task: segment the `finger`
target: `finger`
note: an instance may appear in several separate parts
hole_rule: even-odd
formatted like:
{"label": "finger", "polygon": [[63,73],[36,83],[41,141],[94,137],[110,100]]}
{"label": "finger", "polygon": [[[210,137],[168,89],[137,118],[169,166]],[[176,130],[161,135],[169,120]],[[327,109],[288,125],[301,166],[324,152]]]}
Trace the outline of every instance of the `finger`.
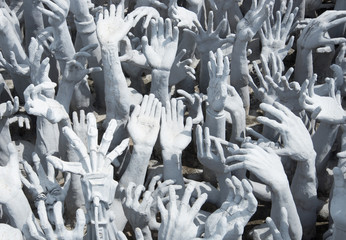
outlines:
{"label": "finger", "polygon": [[272,128],[280,131],[282,130],[282,126],[277,121],[269,119],[266,117],[259,116],[258,118],[257,116],[257,121],[263,124],[264,125],[268,126]]}
{"label": "finger", "polygon": [[86,222],[86,220],[84,212],[80,207],[76,212],[76,225],[74,230],[74,235],[76,239],[82,239],[84,235],[84,229]]}
{"label": "finger", "polygon": [[278,119],[282,121],[286,117],[284,113],[283,113],[280,108],[280,110],[276,108],[271,105],[265,103],[261,103],[260,106],[260,107],[264,112],[269,113]]}
{"label": "finger", "polygon": [[105,156],[107,153],[114,135],[114,133],[117,127],[117,123],[115,119],[112,119],[109,123],[107,128],[104,134],[103,135],[101,142],[99,146],[98,152],[103,156]]}
{"label": "finger", "polygon": [[196,201],[191,208],[189,212],[192,215],[189,215],[195,217],[198,213],[200,210],[202,206],[206,201],[208,197],[207,193],[203,193]]}
{"label": "finger", "polygon": [[66,232],[66,227],[65,229],[62,213],[62,203],[59,201],[55,203],[53,207],[54,216],[55,224],[55,232],[56,232],[58,236],[64,236]]}
{"label": "finger", "polygon": [[165,39],[171,38],[172,36],[172,23],[170,19],[168,18],[166,18],[165,21]]}
{"label": "finger", "polygon": [[118,156],[122,155],[126,148],[128,147],[129,143],[129,138],[125,138],[127,139],[122,140],[122,142],[114,149],[109,153],[106,156],[106,160],[104,167],[109,167],[108,165],[110,162],[114,164],[116,166],[120,166],[120,164],[118,160],[117,159]]}

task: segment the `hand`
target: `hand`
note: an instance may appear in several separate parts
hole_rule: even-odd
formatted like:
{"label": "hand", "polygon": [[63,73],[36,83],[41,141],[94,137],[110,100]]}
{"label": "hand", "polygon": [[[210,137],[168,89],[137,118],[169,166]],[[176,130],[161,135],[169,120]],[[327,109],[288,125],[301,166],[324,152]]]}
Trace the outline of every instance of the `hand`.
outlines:
{"label": "hand", "polygon": [[158,235],[158,240],[165,240],[192,239],[196,237],[197,231],[196,227],[193,221],[202,206],[207,198],[207,194],[202,194],[191,207],[189,203],[191,195],[194,189],[193,184],[189,184],[186,188],[182,199],[178,205],[176,201],[176,194],[173,186],[170,186],[169,191],[169,195],[170,203],[169,201],[168,211],[163,204],[161,198],[158,198],[158,206],[160,210],[162,220]]}
{"label": "hand", "polygon": [[141,104],[141,107],[137,105],[132,113],[129,121],[127,127],[129,134],[134,142],[134,146],[143,146],[151,148],[153,147],[156,141],[160,127],[161,103],[155,97],[153,94],[145,95]]}
{"label": "hand", "polygon": [[91,73],[96,72],[102,71],[102,68],[99,67],[87,68],[86,67],[87,58],[91,57],[91,52],[98,46],[95,44],[93,45],[88,45],[84,47],[78,52],[74,55],[73,59],[67,62],[63,76],[63,80],[69,83],[76,84],[80,82],[86,75]]}
{"label": "hand", "polygon": [[346,51],[346,43],[342,43],[341,46],[341,48],[335,60],[335,63],[341,67],[343,71],[344,75],[346,72],[346,59],[345,55]]}
{"label": "hand", "polygon": [[[259,31],[259,35],[261,40],[262,50],[261,48],[261,53],[264,59],[268,60],[270,53],[274,53],[277,56],[282,60],[285,58],[288,52],[292,48],[294,41],[294,36],[289,37],[289,34],[291,28],[293,23],[293,21],[298,12],[298,8],[295,8],[291,14],[293,4],[293,0],[290,0],[286,11],[283,14],[283,11],[276,11],[276,21],[272,27],[271,23],[271,19],[272,15],[268,15],[266,20],[262,27]],[[281,9],[284,9],[286,2],[282,0],[281,5]],[[287,38],[289,38],[288,44],[286,45]]]}
{"label": "hand", "polygon": [[11,101],[7,101],[6,103],[1,103],[0,106],[0,119],[8,118],[12,116],[18,111],[19,107],[19,100],[17,96],[14,98],[14,102],[13,105]]}
{"label": "hand", "polygon": [[242,181],[238,180],[234,175],[231,179],[226,178],[226,183],[229,188],[229,193],[227,197],[222,206],[209,216],[206,222],[206,226],[205,235],[206,238],[211,238],[212,236],[220,234],[222,237],[222,239],[236,239],[240,237],[243,233],[245,225],[247,224],[251,217],[256,211],[257,207],[257,201],[252,192],[252,188],[248,181],[244,179]]}
{"label": "hand", "polygon": [[47,166],[48,171],[46,173],[41,164],[40,159],[35,152],[32,155],[33,160],[36,173],[33,170],[30,165],[26,162],[24,162],[24,168],[28,176],[28,180],[23,177],[21,179],[24,185],[31,191],[33,195],[32,195],[35,200],[36,205],[37,201],[43,198],[48,208],[51,218],[51,211],[55,202],[64,202],[70,185],[71,179],[69,173],[65,178],[65,182],[64,186],[60,186],[58,182],[56,181],[55,176],[55,172],[53,167],[48,161]]}
{"label": "hand", "polygon": [[46,15],[48,18],[49,24],[54,27],[58,27],[59,26],[66,21],[66,18],[68,14],[70,5],[70,0],[38,0],[40,1],[46,5],[50,10],[37,6],[37,9],[42,12],[42,14]]}
{"label": "hand", "polygon": [[57,123],[63,120],[69,119],[69,117],[65,110],[63,106],[55,100],[44,96],[43,93],[46,92],[45,96],[46,95],[54,95],[54,88],[57,84],[50,82],[45,82],[35,86],[32,84],[28,86],[24,92],[25,104],[25,111],[29,114],[46,118],[53,123]]}
{"label": "hand", "polygon": [[175,58],[175,59],[172,66],[169,78],[169,85],[171,86],[175,85],[184,80],[188,78],[192,80],[196,80],[195,75],[195,69],[190,66],[192,62],[192,59],[186,59],[182,61],[181,60],[185,54],[186,53],[186,49],[182,49],[178,54]]}
{"label": "hand", "polygon": [[211,52],[209,54],[210,61],[208,63],[209,76],[210,78],[209,85],[207,91],[208,97],[209,109],[216,113],[222,112],[224,109],[227,96],[227,80],[229,76],[229,62],[228,58],[223,56],[221,49],[218,49],[215,55]]}
{"label": "hand", "polygon": [[183,7],[178,6],[177,1],[178,0],[170,0],[168,11],[168,14],[171,19],[177,22],[177,26],[179,27],[192,29],[194,26],[193,22],[198,22],[198,19],[197,14]]}
{"label": "hand", "polygon": [[37,211],[39,216],[40,224],[45,235],[45,238],[51,240],[55,239],[78,240],[82,240],[84,235],[84,227],[86,222],[85,215],[82,209],[78,209],[76,212],[76,222],[75,229],[72,230],[65,227],[64,223],[63,214],[62,216],[63,211],[62,202],[56,202],[53,207],[53,219],[51,220],[55,226],[55,230],[53,230],[53,226],[49,221],[47,216],[46,209],[43,199],[42,201],[41,199],[37,205]]}
{"label": "hand", "polygon": [[9,142],[8,147],[9,157],[9,161],[6,166],[0,166],[0,175],[2,176],[0,179],[0,202],[1,204],[5,204],[10,201],[21,191],[22,191],[21,186],[21,185],[18,156],[17,150],[13,144]]}
{"label": "hand", "polygon": [[184,106],[182,101],[177,101],[174,97],[171,101],[166,103],[166,107],[162,107],[161,116],[161,120],[160,141],[162,150],[173,152],[182,152],[188,145],[191,141],[192,120],[191,117],[187,117],[185,127],[184,124]]}
{"label": "hand", "polygon": [[275,153],[273,149],[266,147],[264,148],[249,142],[242,145],[242,148],[233,152],[232,156],[227,158],[227,164],[233,163],[228,167],[232,170],[242,169],[246,169],[255,175],[260,180],[274,191],[279,191],[282,186],[288,186],[288,181],[283,166],[281,162],[281,158]]}
{"label": "hand", "polygon": [[[223,148],[221,144],[225,145],[230,148],[234,148],[237,149],[237,146],[221,139],[209,136],[209,128],[206,127],[204,131],[205,136],[203,139],[202,127],[199,125],[197,125],[196,132],[197,153],[197,157],[202,164],[209,169],[213,170],[217,174],[222,174],[227,173],[232,169],[226,165],[226,160]],[[212,152],[211,145],[211,140],[213,140],[215,144],[215,148],[216,154]]]}
{"label": "hand", "polygon": [[255,35],[258,32],[266,18],[270,15],[271,15],[270,10],[270,9],[273,5],[274,1],[272,0],[260,0],[258,4],[257,5],[257,0],[252,0],[252,3],[251,8],[246,14],[243,19],[241,19],[237,25],[237,30],[236,37],[237,41],[238,39],[243,42],[249,42]]}
{"label": "hand", "polygon": [[134,18],[130,17],[123,18],[124,11],[123,4],[119,3],[116,8],[114,4],[110,4],[109,11],[106,8],[103,13],[101,12],[97,21],[97,34],[99,41],[103,46],[110,45],[116,45],[119,41],[123,39],[129,31],[134,25]]}
{"label": "hand", "polygon": [[73,130],[79,138],[80,138],[84,145],[87,145],[88,136],[87,133],[88,128],[87,127],[86,117],[85,112],[84,110],[80,110],[79,116],[79,120],[78,117],[77,113],[75,110],[72,114]]}
{"label": "hand", "polygon": [[157,175],[151,178],[149,185],[148,183],[147,191],[151,192],[151,196],[153,200],[153,201],[150,208],[151,215],[152,217],[150,218],[149,225],[150,229],[158,231],[160,227],[160,223],[157,222],[156,217],[156,216],[159,211],[157,202],[158,198],[162,199],[162,200],[164,204],[169,201],[169,197],[167,195],[169,191],[170,186],[174,186],[172,187],[177,190],[183,189],[181,185],[174,185],[174,181],[170,179],[163,182],[161,182],[162,178],[162,175]]}
{"label": "hand", "polygon": [[241,98],[238,93],[233,86],[227,85],[227,95],[225,103],[225,110],[233,114],[237,112],[241,112],[244,110],[243,106],[243,102]]}
{"label": "hand", "polygon": [[346,115],[341,105],[340,92],[339,90],[335,95],[335,83],[334,79],[330,78],[326,78],[325,80],[329,86],[329,97],[321,96],[314,93],[314,86],[317,79],[316,73],[310,80],[307,80],[303,83],[300,96],[299,98],[299,102],[302,108],[312,113],[311,118],[320,120],[320,121],[335,125],[336,124],[346,123]]}
{"label": "hand", "polygon": [[11,73],[12,73],[24,76],[28,76],[30,71],[29,67],[27,65],[23,64],[18,64],[16,57],[13,51],[10,51],[10,62],[9,62],[4,58],[2,53],[0,51],[0,66],[4,68]]}
{"label": "hand", "polygon": [[270,119],[266,117],[258,117],[257,121],[274,129],[280,132],[284,148],[276,150],[276,154],[289,156],[293,159],[297,161],[306,161],[311,159],[316,156],[313,146],[312,140],[309,133],[301,119],[295,115],[286,107],[277,102],[275,102],[273,106],[263,103],[259,106],[263,111],[271,115],[278,120]]}
{"label": "hand", "polygon": [[29,56],[28,62],[30,69],[30,75],[31,81],[35,86],[41,84],[39,83],[47,82],[51,82],[51,81],[48,75],[49,75],[50,66],[49,63],[49,57],[45,58],[41,63],[42,54],[44,50],[42,45],[38,42],[36,38],[31,38],[31,40],[28,48]]}
{"label": "hand", "polygon": [[143,195],[142,201],[140,203],[140,198],[141,194],[146,188],[142,185],[136,186],[134,183],[130,182],[125,192],[125,196],[122,202],[123,209],[126,217],[129,221],[134,231],[137,227],[138,228],[142,229],[148,226],[150,221],[153,216],[151,214],[151,208],[153,200],[152,196],[150,191],[146,191]]}
{"label": "hand", "polygon": [[171,21],[168,17],[163,23],[163,19],[159,18],[157,21],[151,20],[150,26],[151,28],[151,34],[150,45],[149,45],[147,36],[143,36],[142,39],[143,52],[146,57],[149,64],[153,69],[163,70],[166,71],[170,71],[172,66],[174,62],[178,44],[179,31],[177,27],[173,27],[173,31]]}
{"label": "hand", "polygon": [[138,71],[142,71],[143,68],[148,69],[150,69],[150,67],[145,56],[141,51],[142,46],[139,38],[132,36],[131,35],[131,40],[127,35],[120,43],[120,51],[119,51],[121,56],[119,56],[120,61],[129,63],[133,65],[137,68],[138,68]]}
{"label": "hand", "polygon": [[308,49],[312,50],[319,47],[329,45],[335,45],[340,44],[346,41],[346,39],[342,37],[338,38],[329,38],[327,32],[330,29],[338,25],[346,22],[345,13],[338,11],[325,11],[325,12],[316,18],[315,18],[305,27],[297,41],[298,46]]}
{"label": "hand", "polygon": [[340,229],[344,231],[346,228],[345,207],[344,209],[343,200],[345,199],[346,195],[346,184],[344,176],[344,173],[340,168],[336,167],[333,169],[334,177],[334,186],[333,193],[330,204],[330,213],[334,223],[334,231],[336,231],[336,229]]}
{"label": "hand", "polygon": [[193,22],[196,26],[198,30],[198,34],[194,32],[189,29],[185,28],[184,31],[192,35],[192,36],[196,41],[199,54],[209,56],[207,55],[210,51],[215,52],[219,48],[221,48],[227,44],[233,44],[236,35],[232,34],[229,35],[225,38],[221,38],[219,35],[221,31],[225,28],[227,23],[227,19],[225,18],[220,22],[214,31],[214,16],[212,11],[209,12],[207,28],[208,29],[204,30],[200,22],[196,21]]}
{"label": "hand", "polygon": [[183,96],[184,97],[178,98],[179,100],[181,99],[186,105],[188,109],[189,116],[192,118],[192,122],[193,124],[197,124],[202,123],[204,118],[202,110],[202,99],[200,95],[198,93],[190,94],[185,91],[181,89],[178,89],[177,92],[179,94]]}
{"label": "hand", "polygon": [[[287,209],[283,207],[281,209],[281,214],[280,231],[279,230],[272,219],[269,217],[266,218],[266,223],[269,227],[274,240],[290,240],[291,238],[289,234],[289,227]],[[257,234],[259,233],[257,232],[253,232]]]}
{"label": "hand", "polygon": [[[18,114],[16,115],[15,115],[9,119],[9,123],[11,124],[17,122],[18,122],[18,126],[21,128],[23,128],[25,124],[25,129],[29,130],[31,128],[30,123],[30,119],[28,115],[24,114]],[[1,104],[0,107],[1,109]]]}

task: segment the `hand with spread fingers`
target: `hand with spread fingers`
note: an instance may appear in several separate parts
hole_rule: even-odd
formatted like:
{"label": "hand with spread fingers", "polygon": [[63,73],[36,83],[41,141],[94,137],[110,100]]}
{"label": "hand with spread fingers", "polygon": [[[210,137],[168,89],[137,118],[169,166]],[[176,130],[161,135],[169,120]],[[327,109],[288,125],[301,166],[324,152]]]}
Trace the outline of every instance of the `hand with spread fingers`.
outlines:
{"label": "hand with spread fingers", "polygon": [[236,239],[243,235],[245,225],[247,224],[249,220],[256,211],[257,207],[257,201],[252,192],[252,188],[248,181],[244,179],[241,181],[234,176],[230,179],[226,178],[226,183],[229,189],[229,193],[227,199],[223,203],[219,209],[218,209],[209,216],[206,222],[205,238],[210,238],[211,240],[214,235],[221,235],[223,239]]}
{"label": "hand with spread fingers", "polygon": [[[261,53],[264,59],[268,60],[270,54],[273,53],[277,56],[282,60],[287,56],[288,51],[292,48],[294,41],[294,36],[289,37],[289,33],[291,29],[294,19],[296,16],[299,8],[295,8],[292,13],[293,4],[293,0],[289,0],[287,8],[285,12],[279,11],[276,12],[276,20],[273,27],[271,23],[272,14],[268,15],[267,18],[259,31],[259,35],[261,40],[262,50],[261,48]],[[285,1],[281,1],[281,5],[285,5],[286,3]],[[286,6],[281,6],[282,11]],[[289,38],[288,44],[286,43]]]}
{"label": "hand with spread fingers", "polygon": [[194,189],[194,186],[191,182],[186,188],[181,200],[177,202],[175,190],[171,185],[169,191],[169,197],[170,201],[166,208],[164,205],[161,198],[158,198],[158,205],[161,215],[162,220],[158,235],[158,240],[165,240],[194,239],[197,235],[197,227],[194,222],[194,220],[200,209],[205,202],[207,198],[207,194],[202,194],[195,202],[191,207],[190,202],[191,195]]}
{"label": "hand with spread fingers", "polygon": [[331,78],[326,78],[325,80],[328,85],[329,91],[329,96],[320,96],[317,94],[315,94],[314,87],[317,80],[317,76],[316,73],[313,77],[303,83],[301,91],[299,98],[299,102],[302,108],[311,113],[311,117],[320,121],[334,125],[335,124],[342,124],[346,122],[346,117],[345,112],[341,105],[341,100],[340,91],[335,92],[335,79]]}

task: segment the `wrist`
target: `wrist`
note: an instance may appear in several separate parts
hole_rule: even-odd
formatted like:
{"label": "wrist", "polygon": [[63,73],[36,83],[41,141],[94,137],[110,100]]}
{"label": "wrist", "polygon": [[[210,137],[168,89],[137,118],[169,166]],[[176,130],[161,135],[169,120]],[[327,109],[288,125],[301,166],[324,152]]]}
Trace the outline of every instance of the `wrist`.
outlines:
{"label": "wrist", "polygon": [[75,14],[75,18],[74,21],[76,26],[77,32],[82,33],[92,33],[96,31],[96,26],[93,18],[88,12],[88,15],[83,15],[81,14],[78,18]]}

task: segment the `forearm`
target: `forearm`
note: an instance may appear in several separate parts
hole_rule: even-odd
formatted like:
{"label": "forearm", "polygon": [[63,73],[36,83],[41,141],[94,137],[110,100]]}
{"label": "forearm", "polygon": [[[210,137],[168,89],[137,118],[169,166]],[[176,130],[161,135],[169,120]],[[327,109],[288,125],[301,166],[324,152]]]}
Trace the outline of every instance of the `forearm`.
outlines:
{"label": "forearm", "polygon": [[10,200],[3,204],[5,213],[9,218],[11,222],[11,224],[22,231],[23,231],[27,224],[28,219],[30,219],[33,214],[28,201],[22,190],[18,190],[17,194],[16,195],[11,197]]}
{"label": "forearm", "polygon": [[184,191],[184,182],[182,172],[182,163],[181,158],[182,152],[180,151],[173,152],[175,151],[162,150],[162,156],[164,165],[163,172],[163,176],[165,181],[168,180],[174,180],[176,185],[180,185],[183,187],[181,193],[185,192]]}
{"label": "forearm", "polygon": [[332,125],[325,123],[321,122],[317,130],[313,136],[312,139],[314,147],[314,149],[316,153],[316,170],[318,176],[322,171],[326,170],[325,169],[327,164],[330,151],[334,143],[338,133],[339,125]]}
{"label": "forearm", "polygon": [[207,89],[209,85],[209,80],[210,82],[208,68],[209,54],[207,53],[201,53],[200,65],[199,82],[199,88],[201,93],[206,94],[207,94]]}
{"label": "forearm", "polygon": [[105,89],[106,116],[106,121],[109,121],[114,118],[119,121],[127,120],[129,115],[130,107],[130,94],[125,77],[122,70],[121,65],[118,54],[118,49],[117,44],[113,44],[115,45],[102,46],[102,57],[104,69]]}
{"label": "forearm", "polygon": [[53,28],[54,46],[54,55],[57,60],[58,60],[61,72],[64,72],[65,66],[67,61],[72,60],[75,53],[75,51],[71,37],[68,28],[66,21],[65,21],[58,26],[54,26]]}
{"label": "forearm", "polygon": [[310,236],[310,237],[314,235],[316,218],[316,211],[318,202],[317,195],[317,183],[315,165],[315,160],[316,154],[314,154],[308,160],[304,161],[299,161],[297,164],[296,170],[292,180],[291,187],[292,194],[294,199],[304,232],[304,236]]}
{"label": "forearm", "polygon": [[295,73],[294,77],[295,81],[301,84],[307,79],[311,78],[313,75],[313,58],[312,51],[311,49],[303,48],[298,42],[297,47],[297,51],[295,69]]}
{"label": "forearm", "polygon": [[282,217],[280,213],[282,207],[286,208],[288,215],[289,232],[291,239],[295,239],[298,240],[302,239],[302,228],[297,210],[293,197],[291,193],[288,181],[286,180],[280,184],[281,183],[275,183],[275,186],[271,187],[272,204],[271,213],[271,217],[277,226],[280,227]]}
{"label": "forearm", "polygon": [[206,117],[204,127],[208,127],[210,132],[210,135],[216,137],[223,139],[225,139],[225,133],[226,129],[225,122],[226,124],[226,119],[224,110],[223,110],[220,112],[216,112],[212,110],[210,106],[208,106],[206,112]]}
{"label": "forearm", "polygon": [[56,98],[56,99],[64,108],[67,113],[69,113],[69,109],[70,105],[74,90],[74,84],[72,83],[66,82],[63,78],[60,84],[58,92]]}
{"label": "forearm", "polygon": [[250,106],[250,101],[248,85],[250,76],[249,74],[247,54],[247,42],[240,40],[236,40],[232,50],[231,73],[230,78],[230,82],[232,86],[234,86],[241,98],[246,112],[248,113]]}
{"label": "forearm", "polygon": [[230,142],[234,143],[238,143],[238,138],[245,138],[246,120],[246,114],[244,109],[242,108],[241,108],[237,111],[231,112],[232,124],[232,131],[230,139]]}
{"label": "forearm", "polygon": [[249,81],[249,71],[248,66],[247,51],[247,47],[248,43],[244,41],[240,40],[237,39],[234,44],[232,53],[231,68],[231,79],[230,77],[231,85],[234,86],[239,93],[239,89],[240,89],[248,85]]}
{"label": "forearm", "polygon": [[37,36],[39,31],[45,28],[44,27],[42,13],[37,9],[37,5],[41,7],[43,7],[42,3],[34,3],[37,2],[33,0],[29,0],[27,1],[23,1],[24,11],[25,34],[26,46],[28,47],[30,43],[32,37],[36,37]]}
{"label": "forearm", "polygon": [[169,79],[170,71],[165,70],[153,69],[152,72],[152,79],[150,93],[153,93],[157,99],[161,102],[164,107],[166,103],[170,98],[169,91]]}
{"label": "forearm", "polygon": [[135,144],[134,146],[130,161],[126,169],[119,182],[120,186],[127,188],[128,184],[132,182],[136,185],[143,185],[149,162],[152,151],[152,147],[136,146]]}
{"label": "forearm", "polygon": [[7,146],[12,140],[11,141],[11,136],[9,128],[9,124],[7,118],[4,118],[0,120],[0,154],[1,158],[0,162],[0,166],[6,166],[9,160],[9,154]]}

